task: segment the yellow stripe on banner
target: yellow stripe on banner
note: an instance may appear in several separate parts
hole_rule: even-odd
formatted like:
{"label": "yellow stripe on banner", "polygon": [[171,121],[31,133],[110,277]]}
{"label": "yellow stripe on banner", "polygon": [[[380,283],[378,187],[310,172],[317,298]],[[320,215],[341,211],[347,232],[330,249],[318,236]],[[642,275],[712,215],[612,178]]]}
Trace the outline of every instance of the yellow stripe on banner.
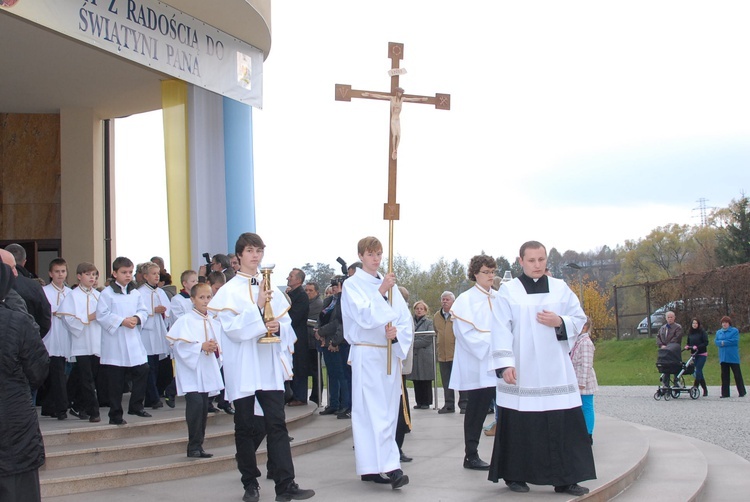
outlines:
{"label": "yellow stripe on banner", "polygon": [[173,273],[178,273],[191,268],[190,259],[191,254],[190,243],[190,216],[188,149],[188,136],[187,85],[184,81],[174,80],[162,81],[162,99],[164,134],[169,232],[170,250],[170,267]]}

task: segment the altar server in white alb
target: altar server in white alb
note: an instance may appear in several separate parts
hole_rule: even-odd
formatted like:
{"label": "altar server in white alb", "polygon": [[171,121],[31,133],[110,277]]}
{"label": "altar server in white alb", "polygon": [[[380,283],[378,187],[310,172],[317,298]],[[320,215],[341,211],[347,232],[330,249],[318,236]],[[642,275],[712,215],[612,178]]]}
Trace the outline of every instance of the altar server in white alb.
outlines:
{"label": "altar server in white alb", "polygon": [[57,311],[56,316],[62,319],[69,333],[71,341],[71,355],[75,360],[75,364],[79,377],[79,384],[74,396],[69,396],[74,400],[79,412],[85,412],[90,422],[95,423],[100,421],[98,398],[96,392],[96,377],[99,365],[99,357],[101,353],[101,328],[96,319],[96,309],[100,293],[95,288],[98,277],[98,271],[93,263],[83,262],[77,266],[78,287],[74,289],[65,297]]}
{"label": "altar server in white alb", "polygon": [[185,413],[189,436],[187,448],[187,456],[193,458],[209,458],[214,456],[203,449],[208,412],[209,397],[217,395],[224,387],[220,371],[219,343],[221,332],[221,323],[208,314],[207,308],[212,296],[210,286],[204,282],[194,285],[191,291],[191,299],[194,306],[192,310],[176,321],[166,338],[172,345],[175,361],[176,385],[178,395],[185,396],[186,406]]}
{"label": "altar server in white alb", "polygon": [[[252,502],[260,500],[258,479],[260,475],[255,454],[254,434],[258,432],[254,416],[256,398],[262,409],[264,425],[267,433],[267,448],[269,460],[274,467],[270,473],[274,480],[277,501],[309,499],[316,493],[312,490],[302,489],[294,481],[295,475],[285,418],[284,401],[284,381],[293,377],[289,349],[296,339],[288,314],[289,303],[281,292],[266,291],[260,267],[266,245],[256,233],[243,233],[237,240],[235,250],[240,262],[240,269],[234,277],[219,289],[207,309],[219,319],[223,330],[219,343],[222,349],[225,384],[225,399],[235,405],[235,437],[237,462],[245,492],[243,501]],[[277,343],[258,343],[268,332],[281,339]],[[268,299],[273,313],[273,320],[265,322],[263,317]]]}
{"label": "altar server in white alb", "polygon": [[496,483],[501,477],[512,491],[529,492],[528,483],[539,485],[553,485],[556,492],[579,496],[586,494],[590,490],[579,485],[580,481],[596,478],[593,454],[582,410],[577,380],[569,354],[587,319],[577,298],[564,281],[546,276],[545,271],[547,260],[546,248],[538,241],[529,241],[521,246],[518,260],[524,273],[500,288],[494,310],[503,329],[493,338],[492,357],[499,376],[496,397],[500,412],[489,478]]}
{"label": "altar server in white alb", "polygon": [[[407,305],[396,285],[394,273],[380,275],[379,270],[383,250],[381,242],[376,237],[365,237],[358,242],[358,254],[363,266],[344,282],[341,301],[344,336],[351,346],[349,362],[352,368],[352,426],[355,449],[356,471],[363,481],[390,484],[394,490],[408,484],[409,479],[401,469],[399,449],[395,441],[400,401],[402,397],[401,364],[407,357],[413,338],[413,322]],[[392,350],[391,372],[387,375],[387,343],[390,339]],[[392,294],[392,306],[386,297]]]}
{"label": "altar server in white alb", "polygon": [[150,262],[144,265],[143,278],[145,282],[138,289],[142,297],[148,313],[148,317],[141,330],[141,337],[148,357],[149,371],[146,388],[145,405],[154,409],[161,408],[162,404],[157,387],[157,381],[159,370],[159,361],[166,358],[170,352],[166,337],[171,320],[169,307],[170,301],[166,294],[158,285],[160,273],[160,267],[156,263]]}
{"label": "altar server in white alb", "polygon": [[64,299],[72,291],[65,283],[68,273],[66,260],[57,257],[49,263],[49,275],[51,282],[43,288],[51,307],[52,316],[50,329],[43,339],[44,344],[50,357],[49,372],[46,382],[47,394],[42,404],[41,414],[63,420],[67,418],[68,402],[65,369],[66,361],[70,355],[71,343],[70,336],[61,318],[55,315]]}
{"label": "altar server in white alb", "polygon": [[143,408],[146,384],[149,370],[146,353],[140,333],[141,327],[147,320],[148,314],[141,295],[137,290],[132,279],[134,266],[132,261],[125,257],[119,257],[114,260],[112,267],[113,281],[100,294],[96,312],[96,317],[102,329],[100,368],[106,382],[106,395],[110,406],[109,415],[109,423],[113,425],[123,425],[127,423],[123,418],[122,396],[127,371],[132,379],[132,388],[129,403],[128,414],[143,417],[152,417]]}
{"label": "altar server in white alb", "polygon": [[493,313],[494,296],[498,294],[492,288],[496,270],[496,261],[492,256],[478,255],[469,260],[468,279],[475,282],[474,286],[460,295],[453,304],[450,311],[456,342],[449,388],[463,392],[467,397],[464,425],[465,455],[463,462],[464,468],[487,471],[490,465],[479,458],[478,447],[484,422],[492,405],[497,379],[492,365],[491,350],[493,333],[497,333],[497,322]]}

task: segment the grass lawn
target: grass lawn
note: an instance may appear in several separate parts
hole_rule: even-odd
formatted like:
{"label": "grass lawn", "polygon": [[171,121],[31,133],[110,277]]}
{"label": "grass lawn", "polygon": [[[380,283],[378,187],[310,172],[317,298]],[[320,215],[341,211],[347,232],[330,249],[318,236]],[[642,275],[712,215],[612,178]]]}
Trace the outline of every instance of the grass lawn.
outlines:
{"label": "grass lawn", "polygon": [[[656,365],[657,348],[655,338],[622,341],[612,340],[597,342],[596,347],[594,365],[599,385],[658,385],[659,375]],[[720,385],[720,366],[718,360],[718,348],[713,344],[714,336],[709,334],[708,358],[704,367],[704,375],[708,385]],[[740,344],[741,367],[744,371],[743,377],[747,378],[748,370],[750,363],[750,335],[741,333]],[[686,378],[686,384],[692,385],[692,378]],[[687,360],[688,354],[683,352],[683,360]],[[684,336],[683,343],[688,338]]]}
{"label": "grass lawn", "polygon": [[[596,346],[594,365],[599,385],[658,385],[659,375],[656,365],[657,348],[655,338],[620,341],[614,340],[599,341]],[[720,385],[720,368],[718,360],[718,349],[714,344],[714,335],[709,335],[708,358],[704,367],[704,375],[709,386],[715,386]],[[741,366],[745,380],[750,380],[750,334],[741,334],[740,343]],[[438,388],[442,388],[442,381],[438,370]],[[686,385],[692,385],[692,378],[686,378]],[[414,384],[407,379],[407,387],[412,388]],[[687,360],[688,354],[683,352],[683,360]],[[324,379],[327,383],[326,371],[323,367]],[[731,376],[732,387],[735,381]],[[688,339],[685,335],[683,342]]]}

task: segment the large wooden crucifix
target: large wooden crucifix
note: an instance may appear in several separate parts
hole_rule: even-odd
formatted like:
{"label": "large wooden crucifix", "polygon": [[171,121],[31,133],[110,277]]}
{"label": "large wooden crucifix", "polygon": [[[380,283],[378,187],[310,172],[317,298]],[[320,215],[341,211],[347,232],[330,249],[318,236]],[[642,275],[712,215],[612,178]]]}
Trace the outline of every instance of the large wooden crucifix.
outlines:
{"label": "large wooden crucifix", "polygon": [[410,102],[430,104],[434,105],[436,109],[445,110],[450,110],[450,94],[437,94],[433,97],[405,94],[403,89],[399,87],[399,76],[406,73],[405,68],[399,68],[400,61],[403,57],[404,44],[389,42],[388,47],[388,57],[391,61],[391,68],[388,72],[391,78],[391,86],[390,93],[375,92],[352,89],[351,85],[335,84],[335,100],[342,101],[349,101],[353,98],[384,100],[390,101],[390,118],[388,188],[388,199],[384,206],[384,219],[391,221],[399,220],[399,206],[396,202],[397,170],[398,149],[401,138],[400,116],[404,102]]}
{"label": "large wooden crucifix", "polygon": [[[384,100],[390,102],[390,119],[388,185],[388,196],[387,201],[384,205],[384,219],[389,221],[388,269],[390,274],[393,270],[393,233],[394,221],[399,219],[399,205],[396,201],[398,148],[401,140],[401,131],[400,116],[404,102],[409,102],[431,104],[437,109],[450,110],[450,94],[437,94],[433,97],[405,94],[403,89],[399,85],[399,76],[406,73],[406,69],[399,66],[403,55],[404,44],[389,42],[388,47],[388,57],[391,61],[391,68],[388,73],[391,78],[391,84],[390,93],[385,93],[357,90],[348,85],[340,84],[335,84],[335,100],[342,101],[349,101],[353,98]],[[392,357],[391,340],[387,340],[387,374],[391,375]],[[391,291],[388,296],[391,303],[393,296]]]}

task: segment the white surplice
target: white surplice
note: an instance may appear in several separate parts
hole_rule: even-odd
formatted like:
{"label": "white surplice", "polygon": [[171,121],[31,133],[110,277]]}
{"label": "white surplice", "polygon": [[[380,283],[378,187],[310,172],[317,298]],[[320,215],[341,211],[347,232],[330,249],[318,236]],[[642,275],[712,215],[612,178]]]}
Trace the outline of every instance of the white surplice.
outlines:
{"label": "white surplice", "polygon": [[221,333],[221,323],[212,316],[202,314],[194,309],[174,323],[166,338],[172,346],[175,363],[175,376],[178,395],[183,395],[189,392],[207,393],[211,396],[217,395],[224,387],[220,369],[220,361],[213,352],[207,353],[201,350],[202,343],[212,340],[219,342]]}
{"label": "white surplice", "polygon": [[71,291],[62,302],[56,314],[64,323],[70,335],[71,343],[71,356],[101,355],[101,326],[96,320],[89,320],[89,315],[95,313],[100,293],[94,289],[87,290],[80,286]]}
{"label": "white surplice", "polygon": [[[521,281],[517,278],[502,285],[497,295],[496,314],[507,330],[503,330],[493,340],[497,342],[492,348],[493,366],[497,368],[512,366],[516,368],[517,385],[506,384],[503,379],[498,379],[496,397],[498,406],[525,412],[531,412],[568,409],[582,406],[576,377],[569,354],[587,318],[577,298],[564,281],[549,277],[549,293],[528,294]],[[555,328],[546,326],[536,321],[536,315],[544,310],[554,312],[563,319],[567,335],[567,340],[558,340]]]}
{"label": "white surplice", "polygon": [[64,285],[61,289],[51,283],[44,286],[43,289],[51,307],[51,312],[52,316],[50,329],[43,339],[43,342],[50,356],[55,356],[68,358],[71,354],[71,341],[70,336],[61,318],[56,315],[57,312],[65,297],[71,293],[71,289]]}
{"label": "white surplice", "polygon": [[[395,436],[402,390],[401,363],[406,358],[413,339],[413,323],[408,307],[397,287],[392,288],[393,306],[384,299],[378,289],[382,283],[382,278],[373,276],[358,268],[356,274],[344,281],[341,299],[342,315],[345,338],[351,346],[349,362],[352,368],[352,424],[357,475],[389,472],[400,468],[400,454],[395,441]],[[384,330],[389,322],[397,328],[397,343],[392,344],[391,374],[387,376],[387,343]]]}
{"label": "white surplice", "polygon": [[499,326],[493,313],[495,291],[487,292],[477,284],[457,297],[450,311],[456,341],[449,388],[456,390],[471,390],[492,387],[496,385],[497,378],[492,365],[491,349],[493,333],[497,332]]}
{"label": "white surplice", "polygon": [[182,292],[179,292],[171,298],[170,307],[171,322],[174,323],[178,319],[193,309],[192,299],[188,295],[187,297],[183,296]]}
{"label": "white surplice", "polygon": [[[267,333],[260,307],[255,303],[259,292],[259,285],[251,285],[251,277],[239,271],[234,277],[218,290],[216,295],[209,304],[210,313],[215,314],[221,324],[223,333],[219,341],[222,350],[225,381],[225,399],[232,401],[254,395],[257,390],[284,390],[284,381],[293,377],[289,347],[293,347],[296,338],[288,314],[290,306],[285,296],[277,290],[273,292],[271,305],[275,319],[280,323],[280,343],[258,343],[259,339]],[[260,275],[256,279],[259,284],[262,279]]]}
{"label": "white surplice", "polygon": [[[154,288],[145,283],[137,289],[141,295],[149,317],[141,329],[141,336],[144,347],[148,355],[159,355],[161,359],[165,358],[169,352],[169,346],[166,337],[171,318],[170,302],[165,292],[159,288]],[[164,314],[155,314],[154,309],[159,306],[165,306],[167,309]]]}
{"label": "white surplice", "polygon": [[[96,310],[97,320],[102,328],[101,351],[101,364],[125,367],[133,367],[147,363],[147,355],[140,335],[141,327],[149,317],[140,293],[134,287],[128,292],[126,286],[125,293],[115,291],[112,286],[108,286],[101,292]],[[140,319],[140,323],[131,329],[121,325],[124,318],[136,316]],[[118,289],[122,286],[117,285]]]}

